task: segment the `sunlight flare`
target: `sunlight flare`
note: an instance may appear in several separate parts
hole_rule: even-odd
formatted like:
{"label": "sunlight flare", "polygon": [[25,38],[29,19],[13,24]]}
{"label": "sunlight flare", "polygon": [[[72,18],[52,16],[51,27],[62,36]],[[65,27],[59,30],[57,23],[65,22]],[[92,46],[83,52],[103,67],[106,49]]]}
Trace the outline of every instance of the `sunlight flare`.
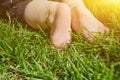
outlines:
{"label": "sunlight flare", "polygon": [[104,2],[109,3],[107,4],[111,3],[116,4],[120,3],[120,0],[101,0]]}

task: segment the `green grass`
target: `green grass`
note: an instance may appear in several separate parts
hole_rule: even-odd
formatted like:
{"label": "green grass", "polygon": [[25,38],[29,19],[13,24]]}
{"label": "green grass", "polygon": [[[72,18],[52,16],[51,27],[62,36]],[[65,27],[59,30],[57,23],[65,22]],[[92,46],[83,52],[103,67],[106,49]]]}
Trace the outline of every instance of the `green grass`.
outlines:
{"label": "green grass", "polygon": [[[96,37],[95,38],[95,42],[91,44],[87,42],[84,38],[79,35],[73,34],[73,38],[74,40],[71,45],[70,48],[61,50],[61,51],[55,49],[51,49],[50,46],[50,39],[48,34],[41,30],[37,32],[31,30],[27,28],[23,25],[17,22],[10,22],[12,21],[4,22],[1,18],[0,21],[0,80],[29,80],[27,79],[35,80],[39,79],[48,80],[120,80],[120,10],[119,12],[120,6],[116,7],[115,6],[114,4],[108,4],[103,2],[101,3],[96,0],[95,1],[85,0],[87,6],[98,19],[111,29],[110,33],[108,34],[100,34],[100,36]],[[112,5],[112,6],[111,10],[110,8],[109,8]],[[91,4],[87,4],[90,3],[91,1]]]}

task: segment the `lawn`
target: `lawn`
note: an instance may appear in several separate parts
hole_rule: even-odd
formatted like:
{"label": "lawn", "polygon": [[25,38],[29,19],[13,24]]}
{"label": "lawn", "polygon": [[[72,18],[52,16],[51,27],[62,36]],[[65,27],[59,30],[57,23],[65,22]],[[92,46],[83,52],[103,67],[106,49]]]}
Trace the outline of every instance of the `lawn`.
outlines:
{"label": "lawn", "polygon": [[35,31],[27,28],[25,27],[27,26],[17,22],[14,22],[9,19],[9,21],[5,21],[1,19],[0,20],[0,80],[53,80],[120,80],[120,1],[118,0],[84,0],[86,4],[86,5],[97,18],[103,23],[111,29],[109,30],[111,30],[109,34],[99,34],[99,36],[96,36],[95,39],[94,43],[90,44],[81,36],[73,33],[73,41],[70,46],[71,47],[66,49],[66,48],[62,50],[52,49],[50,46],[50,41],[49,34],[45,33],[43,30]]}

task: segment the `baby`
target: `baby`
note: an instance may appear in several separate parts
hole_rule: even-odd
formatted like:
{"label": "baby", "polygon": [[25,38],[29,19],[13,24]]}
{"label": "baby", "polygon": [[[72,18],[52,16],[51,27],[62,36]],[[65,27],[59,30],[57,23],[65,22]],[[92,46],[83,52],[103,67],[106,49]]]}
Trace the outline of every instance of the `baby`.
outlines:
{"label": "baby", "polygon": [[[85,6],[82,0],[59,0],[55,1],[45,0],[28,0],[22,1],[24,0],[19,0],[16,2],[13,0],[13,2],[9,0],[6,2],[10,1],[9,3],[13,4],[11,9],[10,7],[9,9],[9,5],[6,9],[8,9],[10,13],[10,14],[12,17],[16,17],[19,19],[20,19],[25,22],[33,28],[36,29],[38,29],[38,25],[42,28],[44,29],[47,22],[48,24],[49,22],[50,30],[51,28],[50,33],[51,42],[53,46],[54,47],[60,49],[64,47],[68,47],[72,40],[71,35],[71,30],[75,31],[76,33],[80,34],[86,38],[89,42],[93,42],[93,38],[90,33],[91,32],[100,32],[104,33],[105,32],[109,32],[109,29],[103,25],[100,21],[97,20]],[[5,3],[3,4],[1,5],[5,7]],[[20,1],[20,3],[16,3]]]}

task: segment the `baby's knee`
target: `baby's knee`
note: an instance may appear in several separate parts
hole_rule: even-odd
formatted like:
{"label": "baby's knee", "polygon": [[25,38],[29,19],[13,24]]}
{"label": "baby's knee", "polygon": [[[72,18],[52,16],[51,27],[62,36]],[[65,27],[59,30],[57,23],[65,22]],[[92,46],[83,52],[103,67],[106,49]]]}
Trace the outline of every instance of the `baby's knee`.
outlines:
{"label": "baby's knee", "polygon": [[56,4],[52,4],[51,8],[50,8],[49,21],[51,23],[52,23],[56,20],[54,19],[59,19],[59,20],[63,18],[63,15],[65,19],[66,17],[68,20],[67,16],[71,17],[69,16],[71,16],[71,10],[67,4],[63,3],[59,3],[57,2]]}
{"label": "baby's knee", "polygon": [[70,7],[66,4],[64,3],[59,3],[58,6],[58,10],[59,10],[63,13],[67,12],[70,13],[71,11]]}

